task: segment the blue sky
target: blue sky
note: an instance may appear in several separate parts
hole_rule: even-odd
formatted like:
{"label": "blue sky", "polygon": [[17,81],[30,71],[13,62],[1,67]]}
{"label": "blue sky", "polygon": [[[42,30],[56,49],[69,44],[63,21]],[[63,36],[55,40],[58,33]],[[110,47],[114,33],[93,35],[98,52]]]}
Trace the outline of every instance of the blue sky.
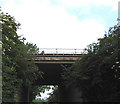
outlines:
{"label": "blue sky", "polygon": [[108,31],[109,27],[113,26],[117,24],[118,10],[118,1],[120,0],[0,0],[0,4],[3,12],[7,12],[11,15],[15,17],[17,21],[21,22],[21,29],[17,31],[19,35],[23,35],[26,39],[26,42],[31,42],[35,44],[40,48],[78,48],[82,49],[86,47],[88,45],[93,42],[96,42],[98,38],[100,38],[104,36],[105,31]]}

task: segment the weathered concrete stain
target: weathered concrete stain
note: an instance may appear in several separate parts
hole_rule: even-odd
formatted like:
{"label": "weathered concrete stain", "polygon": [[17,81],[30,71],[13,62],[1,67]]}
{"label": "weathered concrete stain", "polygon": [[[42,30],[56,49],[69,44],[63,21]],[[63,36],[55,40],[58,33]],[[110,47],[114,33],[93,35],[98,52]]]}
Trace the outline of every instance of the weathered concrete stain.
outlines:
{"label": "weathered concrete stain", "polygon": [[37,55],[31,55],[35,57],[33,59],[35,63],[75,63],[76,60],[81,59],[81,56],[82,58],[83,54],[42,54],[44,55],[38,54],[40,55],[35,54]]}

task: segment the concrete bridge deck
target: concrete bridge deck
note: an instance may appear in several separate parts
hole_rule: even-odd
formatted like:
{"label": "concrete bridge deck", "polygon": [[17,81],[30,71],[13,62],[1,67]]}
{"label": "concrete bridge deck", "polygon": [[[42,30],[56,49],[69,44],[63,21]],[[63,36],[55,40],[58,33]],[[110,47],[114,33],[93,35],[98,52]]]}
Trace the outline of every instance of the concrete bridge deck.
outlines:
{"label": "concrete bridge deck", "polygon": [[58,64],[56,63],[63,64],[71,64],[75,63],[76,60],[81,59],[81,57],[84,55],[82,54],[35,54],[31,56],[35,57],[33,59],[35,64],[39,63],[37,64],[43,63],[48,64],[46,63],[51,64],[49,63],[53,64],[51,63]]}

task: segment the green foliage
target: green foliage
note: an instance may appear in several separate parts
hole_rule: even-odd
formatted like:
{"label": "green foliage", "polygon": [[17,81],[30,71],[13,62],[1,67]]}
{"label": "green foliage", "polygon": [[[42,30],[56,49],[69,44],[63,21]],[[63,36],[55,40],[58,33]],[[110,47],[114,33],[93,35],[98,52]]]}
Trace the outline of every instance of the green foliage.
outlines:
{"label": "green foliage", "polygon": [[[3,93],[2,98],[3,96],[3,102],[14,102],[16,97],[16,93],[18,90],[22,92],[23,89],[20,88],[25,88],[29,89],[29,92],[33,93],[34,86],[33,88],[34,83],[37,79],[38,77],[41,78],[43,73],[39,70],[38,69],[32,61],[30,61],[26,60],[31,58],[31,57],[28,53],[32,54],[30,53],[38,52],[38,47],[37,49],[36,45],[31,44],[27,43],[25,46],[24,41],[20,36],[18,36],[16,32],[20,25],[20,24],[15,21],[15,18],[10,16],[10,15],[2,13],[2,22],[1,20],[2,26],[2,60],[3,78]],[[31,47],[33,48],[30,48]]]}
{"label": "green foliage", "polygon": [[38,86],[35,86],[34,90],[35,94],[36,97],[36,95],[41,96],[40,92],[41,93],[44,93],[46,89],[47,90],[49,91],[50,90],[50,86],[48,85],[42,85]]}
{"label": "green foliage", "polygon": [[88,53],[87,55],[84,55],[82,59],[77,61],[73,66],[69,68],[65,68],[63,72],[62,77],[68,85],[70,85],[74,82],[76,82],[79,88],[80,87],[82,89],[83,93],[83,98],[87,99],[87,101],[101,101],[99,102],[106,101],[120,101],[119,99],[120,95],[120,88],[119,90],[120,84],[120,28],[119,26],[115,26],[109,30],[107,35],[106,33],[104,37],[104,38],[99,39],[99,42],[97,43],[90,44],[87,49]]}
{"label": "green foliage", "polygon": [[40,100],[33,100],[34,103],[38,104],[38,103],[42,104],[47,103],[45,104],[50,104],[46,102],[49,102],[47,100],[43,100],[39,99]]}
{"label": "green foliage", "polygon": [[[20,79],[17,79],[17,74],[15,69],[17,65],[15,61],[17,56],[15,55],[17,55],[15,51],[18,51],[17,46],[17,44],[22,44],[22,42],[17,38],[19,38],[16,33],[16,30],[18,25],[15,21],[14,18],[9,15],[6,15],[2,14],[2,22],[1,20],[2,24],[2,50],[3,54],[2,52],[3,59],[2,63],[3,69],[3,93],[2,98],[3,96],[3,101],[10,102],[14,101],[13,96],[14,98],[14,90],[16,90],[16,89],[19,85],[20,83],[18,82],[21,82]],[[16,86],[17,84],[18,86]],[[14,87],[15,85],[16,87]]]}
{"label": "green foliage", "polygon": [[53,93],[50,93],[50,97],[48,98],[48,102],[59,102],[59,97],[58,90],[58,86],[54,86],[56,87],[53,87]]}
{"label": "green foliage", "polygon": [[32,43],[27,43],[29,42],[26,43],[27,51],[29,54],[38,54],[39,53],[39,49],[36,45],[35,43],[35,45]]}

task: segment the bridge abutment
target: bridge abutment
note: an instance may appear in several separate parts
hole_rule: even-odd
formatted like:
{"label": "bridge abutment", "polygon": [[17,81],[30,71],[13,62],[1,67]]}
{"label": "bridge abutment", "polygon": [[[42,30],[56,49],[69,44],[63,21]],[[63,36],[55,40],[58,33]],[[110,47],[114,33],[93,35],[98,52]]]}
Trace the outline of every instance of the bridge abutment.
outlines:
{"label": "bridge abutment", "polygon": [[43,71],[44,75],[43,76],[44,79],[38,79],[40,80],[36,81],[36,84],[47,85],[58,85],[59,95],[59,102],[77,102],[81,103],[83,102],[82,93],[81,89],[76,86],[75,84],[71,84],[69,87],[62,82],[60,77],[63,67],[63,66],[68,67],[69,67],[74,63],[76,62],[74,61],[81,59],[81,56],[82,58],[83,54],[52,54],[54,55],[50,54],[46,54],[42,55],[33,55],[34,57],[33,59],[35,64],[38,66],[41,71]]}
{"label": "bridge abutment", "polygon": [[58,86],[59,90],[58,88],[59,92],[59,98],[61,103],[64,102],[79,102],[79,104],[82,104],[83,100],[82,94],[82,90],[79,88],[74,84],[73,84],[68,87],[61,85]]}

